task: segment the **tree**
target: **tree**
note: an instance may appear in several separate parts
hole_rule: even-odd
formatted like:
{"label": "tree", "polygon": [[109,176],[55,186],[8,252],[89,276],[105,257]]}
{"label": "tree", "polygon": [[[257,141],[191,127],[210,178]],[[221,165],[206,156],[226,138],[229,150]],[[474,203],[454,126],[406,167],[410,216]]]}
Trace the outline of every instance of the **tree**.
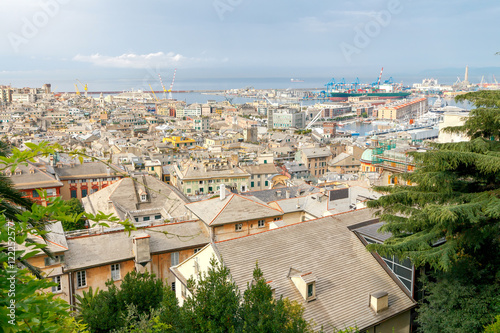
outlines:
{"label": "tree", "polygon": [[[488,324],[494,315],[500,313],[498,288],[490,289],[488,285],[499,285],[500,246],[500,91],[481,91],[460,96],[456,99],[471,101],[475,107],[463,126],[447,129],[447,131],[465,133],[471,138],[471,142],[432,144],[426,153],[412,153],[416,166],[416,171],[401,176],[416,186],[402,185],[375,188],[386,195],[367,204],[376,210],[385,225],[379,230],[392,233],[391,237],[382,244],[370,244],[367,249],[386,255],[395,255],[400,258],[409,257],[416,267],[429,266],[437,272],[431,275],[437,282],[424,281],[426,294],[419,321],[423,327],[432,327],[430,331],[446,331],[448,327],[455,327],[457,331],[478,332],[485,322],[480,318],[485,309],[491,311],[485,318]],[[440,307],[452,291],[452,300],[447,307]],[[478,307],[471,310],[471,303]],[[461,321],[455,325],[455,319]]]}
{"label": "tree", "polygon": [[[16,260],[24,261],[39,253],[46,245],[26,242],[29,233],[39,235],[44,233],[21,219],[15,223],[8,220],[3,212],[0,216],[0,332],[83,332],[85,326],[77,322],[71,315],[69,311],[69,304],[58,298],[52,293],[42,291],[57,284],[46,279],[36,279],[28,269],[21,268],[17,265]],[[54,207],[42,207],[48,215]],[[25,212],[22,219],[30,217],[31,212]],[[21,245],[25,246],[25,250],[18,250]]]}
{"label": "tree", "polygon": [[[133,313],[138,318],[142,318],[153,310],[159,308],[163,299],[163,285],[161,280],[156,279],[154,275],[147,273],[138,273],[134,271],[127,273],[124,278],[119,288],[112,281],[107,281],[108,290],[101,291],[92,297],[85,295],[82,297],[78,297],[80,313],[83,322],[87,324],[89,328],[92,332],[106,332],[122,328],[124,324],[123,316],[127,316],[127,308],[133,306]],[[129,322],[134,317],[129,313]]]}
{"label": "tree", "polygon": [[275,300],[271,289],[264,277],[257,263],[253,273],[253,279],[252,283],[248,283],[248,286],[244,293],[242,307],[243,331],[246,332],[306,332],[310,330],[310,326],[308,322],[302,318],[304,309],[296,303],[290,302],[282,298]]}
{"label": "tree", "polygon": [[85,213],[84,207],[83,206],[79,199],[75,198],[66,201],[66,204],[70,207],[70,211],[76,214],[82,214],[82,215],[78,220],[70,222],[64,221],[62,224],[65,231],[77,230],[84,229],[85,227],[85,218],[83,217],[83,213]]}
{"label": "tree", "polygon": [[186,332],[238,332],[241,326],[240,305],[240,295],[235,283],[231,281],[229,270],[212,257],[207,273],[203,272],[195,279],[191,278],[188,282],[188,289],[193,291],[193,295],[188,296],[181,309],[183,320],[182,324]]}

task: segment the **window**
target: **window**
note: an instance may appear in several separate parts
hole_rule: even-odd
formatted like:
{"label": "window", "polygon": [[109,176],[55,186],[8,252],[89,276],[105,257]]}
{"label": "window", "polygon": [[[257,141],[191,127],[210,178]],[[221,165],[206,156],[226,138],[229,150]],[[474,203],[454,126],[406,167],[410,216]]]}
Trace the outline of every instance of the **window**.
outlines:
{"label": "window", "polygon": [[39,197],[39,193],[35,190],[33,190],[32,193],[33,198],[38,198]]}
{"label": "window", "polygon": [[77,183],[77,180],[69,180],[69,183]]}
{"label": "window", "polygon": [[53,257],[55,258],[46,257],[44,260],[45,262],[45,266],[50,266],[55,264],[64,262],[64,255],[57,255]]}
{"label": "window", "polygon": [[154,219],[155,217],[155,220],[161,219],[163,217],[160,215],[155,215]]}
{"label": "window", "polygon": [[76,271],[77,287],[78,288],[86,287],[86,271],[78,271],[77,273]]}
{"label": "window", "polygon": [[81,190],[82,194],[82,198],[83,198],[87,196],[87,189],[83,189]]}
{"label": "window", "polygon": [[258,227],[260,228],[265,226],[265,220],[259,220],[258,223]]}
{"label": "window", "polygon": [[281,218],[280,217],[276,217],[272,220],[277,221],[281,220]]}
{"label": "window", "polygon": [[115,281],[120,280],[120,264],[111,264],[111,279]]}
{"label": "window", "polygon": [[186,191],[187,193],[191,193],[191,189],[189,187]]}
{"label": "window", "polygon": [[98,188],[92,188],[90,192],[92,194],[97,192],[98,190]]}
{"label": "window", "polygon": [[52,291],[53,293],[57,293],[62,291],[61,284],[61,277],[59,276],[57,276],[52,279],[52,281],[55,283],[57,283],[57,286],[52,286]]}
{"label": "window", "polygon": [[175,266],[179,264],[179,252],[175,252],[171,253],[171,266]]}
{"label": "window", "polygon": [[175,293],[175,282],[172,282],[171,285],[172,292],[173,290]]}
{"label": "window", "polygon": [[147,194],[141,194],[141,201],[144,202],[147,200]]}
{"label": "window", "polygon": [[143,216],[143,221],[149,221],[150,219],[150,217],[149,216],[145,216],[144,218]]}
{"label": "window", "polygon": [[237,223],[239,224],[235,224],[235,231],[242,231],[242,223]]}
{"label": "window", "polygon": [[97,179],[92,179],[92,182],[97,182],[99,180]]}
{"label": "window", "polygon": [[137,218],[133,218],[135,219],[135,222],[139,222],[139,218],[135,217]]}
{"label": "window", "polygon": [[253,180],[251,183],[251,187],[253,188],[255,186]]}
{"label": "window", "polygon": [[311,283],[307,285],[307,295],[308,299],[309,297],[313,297],[313,295],[314,287],[312,283]]}
{"label": "window", "polygon": [[197,252],[201,251],[202,248],[197,248],[195,249],[194,250],[194,254],[199,253]]}
{"label": "window", "polygon": [[55,189],[46,189],[47,196],[55,196],[57,192],[56,191]]}
{"label": "window", "polygon": [[88,181],[85,179],[83,179],[82,178],[81,183],[85,183]]}

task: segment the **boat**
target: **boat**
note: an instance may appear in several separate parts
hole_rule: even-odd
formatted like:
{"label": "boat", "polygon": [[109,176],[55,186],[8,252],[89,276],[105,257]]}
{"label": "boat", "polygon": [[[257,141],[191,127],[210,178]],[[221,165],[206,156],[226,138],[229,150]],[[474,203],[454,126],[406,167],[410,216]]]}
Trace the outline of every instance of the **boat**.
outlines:
{"label": "boat", "polygon": [[291,80],[290,81],[294,83],[299,82],[304,82],[304,80],[291,78]]}
{"label": "boat", "polygon": [[347,92],[331,92],[327,94],[327,98],[333,99],[334,100],[347,99],[350,97],[360,97],[362,96],[373,97],[381,99],[400,99],[405,98],[411,95],[411,92],[365,92],[361,93]]}

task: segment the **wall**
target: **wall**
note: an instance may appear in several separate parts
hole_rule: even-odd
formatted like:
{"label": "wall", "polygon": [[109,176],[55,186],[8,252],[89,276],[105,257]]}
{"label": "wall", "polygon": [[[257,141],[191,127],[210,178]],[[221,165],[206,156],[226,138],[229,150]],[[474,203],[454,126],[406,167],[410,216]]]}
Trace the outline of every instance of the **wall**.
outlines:
{"label": "wall", "polygon": [[369,333],[410,333],[410,310],[403,313],[384,322],[374,327],[369,328],[367,331]]}

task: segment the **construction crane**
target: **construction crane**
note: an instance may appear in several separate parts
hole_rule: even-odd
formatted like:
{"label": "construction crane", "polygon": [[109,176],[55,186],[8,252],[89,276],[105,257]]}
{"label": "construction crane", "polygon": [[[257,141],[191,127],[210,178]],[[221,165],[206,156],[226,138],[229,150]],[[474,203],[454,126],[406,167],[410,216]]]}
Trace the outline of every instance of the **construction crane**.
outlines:
{"label": "construction crane", "polygon": [[150,83],[149,86],[157,102],[158,101],[159,101],[155,93],[155,92],[152,87]]}
{"label": "construction crane", "polygon": [[174,72],[172,80],[170,87],[168,91],[169,95],[168,94],[168,99],[173,99],[172,96],[172,91],[175,79],[176,73],[176,69],[174,69]]}
{"label": "construction crane", "polygon": [[76,79],[77,82],[81,84],[80,85],[84,88],[85,94],[85,98],[87,98],[87,92],[88,88],[87,84],[83,84],[80,80]]}
{"label": "construction crane", "polygon": [[162,78],[160,74],[158,74],[159,79],[163,90],[163,99],[166,99],[166,95],[167,91],[163,83]]}
{"label": "construction crane", "polygon": [[80,92],[78,88],[77,84],[74,84],[76,92],[77,97],[78,96],[81,96]]}

